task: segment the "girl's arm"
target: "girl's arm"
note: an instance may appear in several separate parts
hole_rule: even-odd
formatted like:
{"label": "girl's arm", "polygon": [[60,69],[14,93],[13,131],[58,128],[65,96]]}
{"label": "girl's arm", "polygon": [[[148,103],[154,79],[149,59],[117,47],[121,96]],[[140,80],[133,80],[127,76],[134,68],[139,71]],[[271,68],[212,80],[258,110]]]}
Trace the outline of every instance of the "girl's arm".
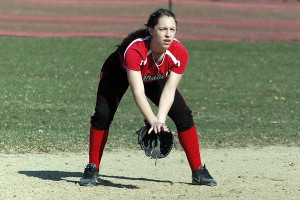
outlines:
{"label": "girl's arm", "polygon": [[163,89],[159,104],[157,117],[160,122],[165,122],[167,115],[173,103],[176,90],[179,83],[181,79],[182,75],[177,73],[171,72],[169,77]]}
{"label": "girl's arm", "polygon": [[149,130],[149,134],[153,129],[156,134],[162,130],[165,131],[169,131],[165,124],[160,122],[153,112],[149,103],[146,97],[144,89],[144,86],[141,74],[139,71],[129,70],[127,70],[127,75],[128,79],[135,102],[141,112],[145,118],[151,126],[151,129]]}

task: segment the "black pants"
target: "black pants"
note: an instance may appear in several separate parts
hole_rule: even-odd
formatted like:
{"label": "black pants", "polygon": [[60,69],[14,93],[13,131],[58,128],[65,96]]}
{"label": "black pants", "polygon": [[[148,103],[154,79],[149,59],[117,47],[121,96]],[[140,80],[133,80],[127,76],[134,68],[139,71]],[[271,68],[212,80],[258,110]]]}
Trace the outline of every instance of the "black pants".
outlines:
{"label": "black pants", "polygon": [[[97,100],[94,114],[91,118],[91,123],[93,127],[99,130],[107,130],[113,120],[115,113],[120,102],[122,98],[129,86],[127,75],[126,71],[122,68],[118,54],[114,52],[107,58],[101,70],[100,79],[98,87],[97,96]],[[169,111],[168,115],[173,121],[178,131],[184,131],[190,129],[194,124],[192,112],[187,105],[184,99],[178,90],[176,90],[174,101]],[[167,79],[163,79],[161,80],[153,81],[148,83],[144,83],[145,91],[146,96],[157,106],[158,106],[163,88],[165,84]]]}

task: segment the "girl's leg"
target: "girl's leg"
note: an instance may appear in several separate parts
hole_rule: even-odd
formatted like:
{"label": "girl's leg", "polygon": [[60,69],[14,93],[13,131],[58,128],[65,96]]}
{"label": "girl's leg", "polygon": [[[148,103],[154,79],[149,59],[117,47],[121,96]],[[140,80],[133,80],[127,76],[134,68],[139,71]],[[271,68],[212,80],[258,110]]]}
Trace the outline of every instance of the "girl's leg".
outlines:
{"label": "girl's leg", "polygon": [[90,128],[90,136],[89,155],[89,163],[91,163],[95,164],[95,165],[98,170],[100,164],[103,153],[104,148],[106,144],[108,137],[109,130],[96,130],[92,125]]}
{"label": "girl's leg", "polygon": [[89,162],[95,164],[98,169],[99,167],[103,152],[105,146],[108,138],[109,128],[121,99],[129,86],[126,73],[122,68],[120,64],[118,54],[116,53],[112,53],[105,62],[101,71],[99,84],[98,87],[96,105],[94,114],[91,118],[90,139]]}
{"label": "girl's leg", "polygon": [[192,172],[193,171],[198,170],[202,165],[201,157],[200,154],[200,150],[196,128],[194,125],[193,127],[185,131],[178,131],[178,136],[180,143],[186,154],[187,159],[189,163]]}
{"label": "girl's leg", "polygon": [[98,87],[96,105],[94,114],[91,118],[90,137],[89,160],[89,164],[87,164],[82,177],[78,183],[82,186],[95,186],[97,183],[99,172],[100,163],[107,140],[108,139],[109,127],[112,121],[120,101],[129,86],[126,73],[123,69],[119,61],[118,53],[112,53],[107,59],[104,64],[101,70],[99,83]]}
{"label": "girl's leg", "polygon": [[[192,113],[186,103],[184,99],[178,90],[176,90],[174,101],[169,111],[168,115],[174,122],[176,126],[178,132],[178,136],[180,143],[185,151],[188,162],[192,172],[192,182],[193,184],[214,186],[218,184],[211,176],[205,166],[206,165],[202,166],[198,136],[196,128],[194,124]],[[149,84],[145,84],[146,95],[158,106],[161,94],[161,93],[165,83],[165,79],[161,81],[157,81]]]}
{"label": "girl's leg", "polygon": [[[176,126],[180,143],[182,147],[186,154],[190,167],[192,171],[198,170],[202,165],[202,163],[200,154],[200,150],[197,131],[193,119],[192,112],[187,105],[184,99],[178,90],[177,90],[174,98],[174,102],[169,111],[168,115],[174,122]],[[159,80],[161,81],[150,82],[152,83],[145,84],[145,88],[146,94],[151,101],[156,105],[158,105],[160,99],[161,93],[165,83],[165,80]]]}

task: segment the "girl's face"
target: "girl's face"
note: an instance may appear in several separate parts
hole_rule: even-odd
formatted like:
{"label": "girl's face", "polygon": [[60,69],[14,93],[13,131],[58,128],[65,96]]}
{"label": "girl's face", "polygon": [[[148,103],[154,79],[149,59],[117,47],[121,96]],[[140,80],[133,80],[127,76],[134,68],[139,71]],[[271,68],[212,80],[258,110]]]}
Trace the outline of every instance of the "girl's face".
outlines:
{"label": "girl's face", "polygon": [[149,28],[149,31],[152,36],[152,48],[154,48],[153,51],[163,51],[169,48],[175,36],[176,32],[176,23],[173,17],[163,16],[159,18],[159,20],[157,25],[153,28]]}

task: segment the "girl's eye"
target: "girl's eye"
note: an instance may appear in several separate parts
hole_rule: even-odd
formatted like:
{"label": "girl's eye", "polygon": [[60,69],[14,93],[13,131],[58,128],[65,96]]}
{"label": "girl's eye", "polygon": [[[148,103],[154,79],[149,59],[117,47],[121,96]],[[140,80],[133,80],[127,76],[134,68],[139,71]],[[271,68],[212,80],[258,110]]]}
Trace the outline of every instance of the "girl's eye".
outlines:
{"label": "girl's eye", "polygon": [[[165,31],[169,29],[167,28],[160,28],[157,30],[161,31]],[[175,32],[176,30],[176,28],[171,28],[170,31]]]}

